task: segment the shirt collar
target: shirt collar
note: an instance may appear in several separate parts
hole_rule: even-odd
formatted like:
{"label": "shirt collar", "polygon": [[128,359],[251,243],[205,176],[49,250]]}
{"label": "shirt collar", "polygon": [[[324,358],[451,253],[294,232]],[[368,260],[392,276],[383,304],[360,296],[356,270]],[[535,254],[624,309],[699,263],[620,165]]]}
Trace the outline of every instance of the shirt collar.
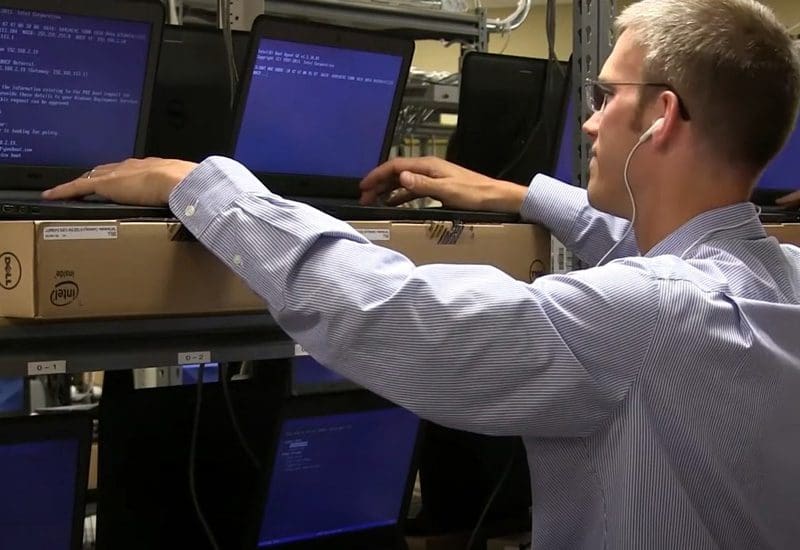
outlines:
{"label": "shirt collar", "polygon": [[743,202],[705,212],[691,219],[665,238],[646,253],[645,257],[652,257],[664,255],[672,255],[681,256],[701,243],[707,241],[723,239],[751,239],[766,238],[766,233],[758,217],[758,211],[752,203]]}

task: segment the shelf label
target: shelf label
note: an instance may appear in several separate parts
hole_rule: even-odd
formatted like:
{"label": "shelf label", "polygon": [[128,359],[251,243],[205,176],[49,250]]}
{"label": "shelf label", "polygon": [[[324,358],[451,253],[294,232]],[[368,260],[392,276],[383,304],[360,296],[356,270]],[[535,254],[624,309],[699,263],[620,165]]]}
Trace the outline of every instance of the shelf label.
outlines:
{"label": "shelf label", "polygon": [[211,363],[211,351],[191,351],[189,352],[182,352],[178,353],[178,365],[184,365],[204,363]]}
{"label": "shelf label", "polygon": [[27,363],[28,373],[29,376],[45,375],[50,374],[62,374],[66,373],[67,360],[55,360],[53,361],[33,361]]}

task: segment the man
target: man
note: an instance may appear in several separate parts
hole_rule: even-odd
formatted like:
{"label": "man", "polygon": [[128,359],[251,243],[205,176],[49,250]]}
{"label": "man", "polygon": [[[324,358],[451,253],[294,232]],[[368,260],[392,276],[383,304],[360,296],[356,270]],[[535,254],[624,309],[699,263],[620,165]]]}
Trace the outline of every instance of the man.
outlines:
{"label": "man", "polygon": [[523,435],[532,476],[534,548],[790,548],[800,539],[800,337],[800,250],[768,239],[747,196],[762,169],[781,147],[797,114],[800,68],[789,36],[770,11],[752,0],[644,0],[629,7],[617,21],[618,41],[597,82],[588,86],[595,113],[583,128],[594,142],[588,193],[538,175],[528,188],[487,178],[436,159],[396,159],[374,170],[361,184],[365,203],[402,185],[401,197],[431,194],[451,206],[521,212],[524,219],[545,224],[586,262],[596,265],[613,246],[612,260],[599,267],[522,284],[489,267],[445,265],[416,267],[401,255],[370,244],[345,223],[269,193],[243,166],[215,157],[200,164],[154,159],[104,166],[45,195],[54,199],[96,192],[121,202],[168,204],[188,229],[263,296],[280,326],[324,364],[426,418],[451,427],[498,435]]}
{"label": "man", "polygon": [[777,199],[776,203],[787,208],[800,208],[800,189],[790,193]]}

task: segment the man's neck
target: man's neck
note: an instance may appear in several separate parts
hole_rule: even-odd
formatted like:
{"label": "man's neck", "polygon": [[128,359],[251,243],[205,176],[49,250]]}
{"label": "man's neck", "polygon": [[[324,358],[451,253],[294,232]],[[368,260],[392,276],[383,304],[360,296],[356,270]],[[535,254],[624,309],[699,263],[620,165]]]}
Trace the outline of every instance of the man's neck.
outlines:
{"label": "man's neck", "polygon": [[[634,224],[634,229],[639,250],[643,255],[692,219],[705,212],[747,201],[747,193],[741,189],[745,187],[741,182],[713,180],[700,181],[693,177],[694,183],[687,180],[672,179],[659,188],[669,190],[663,193],[652,193],[637,200],[637,218]],[[713,188],[709,189],[708,181],[713,181]],[[657,185],[652,189],[659,189]],[[673,187],[668,186],[673,183]]]}

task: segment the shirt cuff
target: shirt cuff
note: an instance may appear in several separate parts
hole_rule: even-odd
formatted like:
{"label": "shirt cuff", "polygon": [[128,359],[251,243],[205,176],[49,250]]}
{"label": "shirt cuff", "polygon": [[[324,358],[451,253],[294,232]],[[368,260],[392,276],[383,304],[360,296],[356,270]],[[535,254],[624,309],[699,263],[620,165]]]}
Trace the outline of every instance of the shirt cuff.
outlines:
{"label": "shirt cuff", "polygon": [[199,238],[213,220],[222,213],[238,198],[246,194],[268,196],[274,195],[254,175],[238,162],[224,157],[212,156],[203,161],[184,178],[172,191],[169,198],[169,208],[193,235]]}
{"label": "shirt cuff", "polygon": [[524,220],[545,226],[555,235],[565,236],[570,234],[576,222],[588,200],[584,189],[565,183],[540,173],[534,177],[529,186],[528,191],[523,202],[520,214]]}

